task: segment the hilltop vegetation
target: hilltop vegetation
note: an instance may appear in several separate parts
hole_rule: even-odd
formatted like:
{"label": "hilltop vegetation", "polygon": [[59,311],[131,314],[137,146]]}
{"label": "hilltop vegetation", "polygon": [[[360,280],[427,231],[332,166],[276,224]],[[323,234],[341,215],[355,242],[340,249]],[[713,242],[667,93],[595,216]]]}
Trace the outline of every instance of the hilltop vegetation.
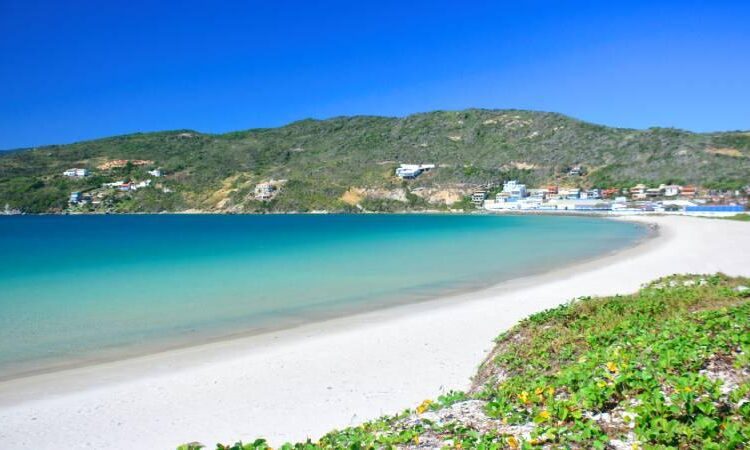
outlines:
{"label": "hilltop vegetation", "polygon": [[[640,183],[672,182],[731,189],[747,185],[750,178],[750,132],[694,133],[672,129],[631,130],[594,125],[552,113],[509,110],[473,110],[423,113],[401,118],[360,116],[296,122],[283,127],[210,135],[187,130],[129,135],[65,145],[21,150],[0,153],[0,204],[30,212],[63,211],[71,191],[84,191],[124,177],[137,181],[146,178],[146,167],[129,168],[129,172],[96,169],[101,164],[115,159],[148,160],[168,174],[159,184],[164,187],[116,197],[104,207],[111,211],[173,211],[189,209],[242,212],[331,210],[338,211],[440,208],[459,200],[476,185],[515,177],[533,185],[551,182],[572,186],[620,187]],[[393,175],[398,163],[437,163],[438,169],[405,184]],[[272,179],[288,181],[271,202],[257,202],[252,194],[255,184]],[[65,179],[61,172],[70,167],[91,168],[93,176],[80,180]],[[567,168],[583,164],[586,176],[569,177]]]}
{"label": "hilltop vegetation", "polygon": [[[453,392],[434,401],[427,400],[413,410],[327,434],[317,442],[286,444],[281,449],[430,449],[441,448],[488,449],[518,448],[635,449],[745,449],[750,439],[750,279],[693,275],[669,277],[652,282],[635,295],[583,299],[531,316],[497,338],[497,345],[482,365],[469,392]],[[263,439],[248,444],[218,445],[219,449],[245,450],[270,448]],[[183,449],[199,449],[201,444],[186,444]]]}

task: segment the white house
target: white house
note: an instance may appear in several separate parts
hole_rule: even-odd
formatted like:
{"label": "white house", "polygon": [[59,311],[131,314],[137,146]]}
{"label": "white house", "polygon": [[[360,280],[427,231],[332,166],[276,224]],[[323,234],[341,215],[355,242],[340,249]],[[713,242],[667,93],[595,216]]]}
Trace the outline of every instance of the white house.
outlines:
{"label": "white house", "polygon": [[162,175],[162,171],[159,169],[152,169],[154,170],[149,170],[148,173],[149,174],[155,177],[161,177]]}
{"label": "white house", "polygon": [[397,176],[403,179],[411,179],[415,178],[423,173],[435,168],[435,164],[401,164],[396,170],[395,172]]}
{"label": "white house", "polygon": [[84,177],[89,175],[89,170],[85,168],[71,168],[71,169],[64,170],[63,175],[69,177],[74,177],[79,178]]}
{"label": "white house", "polygon": [[584,171],[582,166],[574,166],[569,170],[568,175],[571,176],[582,176]]}
{"label": "white house", "polygon": [[514,198],[523,198],[527,196],[527,189],[525,184],[521,184],[516,180],[512,180],[504,182],[502,192],[503,196]]}

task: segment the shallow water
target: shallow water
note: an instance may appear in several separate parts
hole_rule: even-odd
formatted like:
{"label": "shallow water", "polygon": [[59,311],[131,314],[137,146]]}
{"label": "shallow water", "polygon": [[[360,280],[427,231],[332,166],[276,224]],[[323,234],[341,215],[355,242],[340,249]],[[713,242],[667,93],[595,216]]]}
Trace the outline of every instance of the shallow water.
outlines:
{"label": "shallow water", "polygon": [[0,378],[123,355],[155,350],[308,321],[325,316],[420,300],[543,271],[630,245],[645,234],[644,228],[631,223],[573,217],[426,215],[276,215],[254,216],[202,215],[140,215],[136,216],[32,216],[0,217]]}

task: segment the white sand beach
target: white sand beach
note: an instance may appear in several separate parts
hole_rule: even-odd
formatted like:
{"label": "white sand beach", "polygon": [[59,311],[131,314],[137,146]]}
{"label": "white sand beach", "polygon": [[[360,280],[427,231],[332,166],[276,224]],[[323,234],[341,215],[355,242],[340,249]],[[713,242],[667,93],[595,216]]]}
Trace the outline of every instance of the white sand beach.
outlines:
{"label": "white sand beach", "polygon": [[215,443],[266,437],[275,445],[290,440],[314,439],[331,430],[402,410],[445,392],[467,388],[477,367],[493,344],[493,338],[525,316],[580,296],[634,292],[643,282],[674,273],[721,273],[750,276],[750,223],[673,216],[667,217],[640,217],[632,219],[659,225],[658,236],[618,253],[537,276],[507,282],[482,291],[325,321],[259,336],[236,339],[105,364],[33,376],[0,383],[0,449],[106,448],[111,449],[172,449],[182,442],[199,441],[213,448]]}

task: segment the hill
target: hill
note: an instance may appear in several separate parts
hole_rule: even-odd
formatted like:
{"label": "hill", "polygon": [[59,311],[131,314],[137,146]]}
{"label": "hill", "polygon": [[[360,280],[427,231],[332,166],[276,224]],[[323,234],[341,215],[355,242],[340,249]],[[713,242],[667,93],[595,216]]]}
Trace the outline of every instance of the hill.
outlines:
{"label": "hill", "polygon": [[[68,198],[72,191],[94,192],[101,201],[81,209],[114,212],[203,210],[224,212],[401,210],[442,208],[459,201],[476,186],[515,177],[533,185],[552,182],[573,187],[620,187],[642,182],[651,183],[672,182],[733,190],[747,184],[750,177],[750,132],[695,133],[662,127],[643,130],[613,128],[591,124],[553,113],[512,110],[472,110],[438,111],[400,118],[361,116],[299,121],[279,128],[257,129],[217,135],[185,130],[127,135],[66,145],[0,152],[0,204],[28,212],[59,212],[68,209]],[[147,169],[161,168],[165,175],[146,189],[125,193],[104,193],[97,191],[104,182],[147,180]],[[393,175],[398,163],[435,163],[438,169],[406,183]],[[254,195],[255,184],[271,180],[283,180],[272,200],[258,201]],[[79,180],[63,176],[61,172],[72,167],[89,168],[92,175]],[[116,160],[145,161],[144,165],[125,164],[121,167],[107,167],[107,163]],[[581,164],[585,170],[583,176],[568,176],[568,168]]]}
{"label": "hill", "polygon": [[[324,435],[319,441],[282,445],[281,449],[432,449],[443,448],[486,449],[552,448],[601,449],[681,448],[728,449],[747,448],[750,436],[750,279],[721,276],[683,275],[656,280],[634,295],[599,298],[585,298],[533,315],[498,337],[496,346],[480,368],[469,392],[454,392],[391,417],[386,417]],[[249,444],[219,445],[218,449],[246,450],[271,448],[261,439]],[[201,444],[186,444],[179,449],[200,449]]]}

